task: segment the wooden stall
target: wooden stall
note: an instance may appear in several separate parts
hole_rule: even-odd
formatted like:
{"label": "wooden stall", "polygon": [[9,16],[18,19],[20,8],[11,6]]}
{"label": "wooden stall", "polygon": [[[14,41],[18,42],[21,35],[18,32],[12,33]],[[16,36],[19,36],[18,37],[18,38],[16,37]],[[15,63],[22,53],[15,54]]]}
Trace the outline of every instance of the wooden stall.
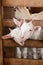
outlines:
{"label": "wooden stall", "polygon": [[[10,27],[10,28],[14,28],[15,27],[15,24],[12,22],[13,20],[12,19],[14,17],[14,12],[15,11],[13,7],[15,7],[15,6],[28,6],[28,7],[38,7],[38,8],[42,8],[43,11],[43,0],[37,0],[37,1],[36,0],[2,0],[2,9],[3,11],[2,11],[2,14],[3,16],[2,16],[2,21],[1,21],[2,22],[2,27],[1,28],[3,28],[2,32],[3,32],[3,35],[9,33],[9,31],[8,28]],[[1,39],[1,43],[3,43],[3,49],[6,49],[6,53],[5,52],[3,52],[3,55],[4,55],[4,62],[3,63],[4,63],[4,65],[22,65],[23,64],[23,65],[43,65],[43,60],[33,60],[33,59],[18,59],[14,57],[14,47],[19,47],[20,45],[17,44],[13,39],[3,40]],[[43,40],[40,41],[39,40],[28,40],[25,43],[24,47],[35,47],[38,48],[39,47],[39,48],[43,48]],[[38,25],[40,26],[43,27],[43,20],[34,20],[34,21],[32,21],[35,26]],[[9,49],[7,50],[7,48]],[[9,56],[9,58],[7,56]],[[11,58],[12,55],[12,58]],[[10,50],[8,51],[8,50]],[[37,21],[37,22],[36,22]],[[1,35],[1,34],[0,34]],[[3,41],[3,42],[2,42]],[[4,50],[3,50],[4,51]]]}

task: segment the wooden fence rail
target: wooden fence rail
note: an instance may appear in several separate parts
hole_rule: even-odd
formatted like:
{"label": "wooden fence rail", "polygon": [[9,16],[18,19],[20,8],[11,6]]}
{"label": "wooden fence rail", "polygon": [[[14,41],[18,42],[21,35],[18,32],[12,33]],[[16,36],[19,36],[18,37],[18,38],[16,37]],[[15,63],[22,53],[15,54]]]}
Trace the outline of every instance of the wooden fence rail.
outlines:
{"label": "wooden fence rail", "polygon": [[23,6],[36,7],[43,7],[43,0],[36,0],[38,1],[34,0],[2,0],[2,5],[5,6]]}

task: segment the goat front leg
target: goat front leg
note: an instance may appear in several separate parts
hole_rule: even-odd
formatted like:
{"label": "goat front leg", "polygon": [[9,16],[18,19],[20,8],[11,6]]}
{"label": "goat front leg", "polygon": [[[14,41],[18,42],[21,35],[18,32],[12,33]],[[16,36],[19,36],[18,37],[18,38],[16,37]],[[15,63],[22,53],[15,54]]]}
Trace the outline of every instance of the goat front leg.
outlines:
{"label": "goat front leg", "polygon": [[21,52],[20,47],[17,47],[16,50],[16,58],[21,58]]}
{"label": "goat front leg", "polygon": [[27,58],[27,48],[24,48],[23,51],[23,58]]}

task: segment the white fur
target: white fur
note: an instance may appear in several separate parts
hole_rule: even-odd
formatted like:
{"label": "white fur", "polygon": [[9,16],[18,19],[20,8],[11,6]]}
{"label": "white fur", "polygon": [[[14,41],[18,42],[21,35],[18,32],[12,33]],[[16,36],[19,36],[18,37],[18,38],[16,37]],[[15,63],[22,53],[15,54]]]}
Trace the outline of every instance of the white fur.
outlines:
{"label": "white fur", "polygon": [[25,7],[18,7],[17,9],[16,7],[15,17],[18,19],[29,19],[30,20],[31,19],[30,16],[29,10]]}
{"label": "white fur", "polygon": [[41,40],[42,40],[42,39],[41,35],[43,35],[43,34],[41,34],[42,28],[40,27],[42,26],[35,26],[34,29],[37,27],[38,27],[38,31],[37,29],[36,31],[34,30],[33,34],[30,38],[30,39]]}
{"label": "white fur", "polygon": [[31,19],[34,20],[43,20],[43,10],[42,12],[31,14]]}
{"label": "white fur", "polygon": [[41,54],[43,60],[43,48],[41,48]]}
{"label": "white fur", "polygon": [[17,47],[16,50],[16,56],[17,58],[21,58],[21,51],[19,47]]}
{"label": "white fur", "polygon": [[37,59],[36,48],[33,48],[33,58],[36,59]]}
{"label": "white fur", "polygon": [[24,48],[23,51],[23,58],[27,58],[27,48]]}
{"label": "white fur", "polygon": [[[34,32],[29,30],[33,30],[33,26],[34,27],[31,21],[28,23],[26,23],[25,20],[21,27],[17,27],[10,32],[12,33],[10,33],[14,40],[21,45],[22,44],[23,45],[25,40],[26,41],[29,37],[30,39],[30,37],[33,33]],[[23,44],[21,43],[22,41],[23,43]],[[24,38],[23,39],[23,37],[24,37]]]}
{"label": "white fur", "polygon": [[21,48],[20,50],[20,47],[17,47],[16,50],[16,57],[19,58],[23,58],[21,57],[26,58],[27,58],[27,48]]}

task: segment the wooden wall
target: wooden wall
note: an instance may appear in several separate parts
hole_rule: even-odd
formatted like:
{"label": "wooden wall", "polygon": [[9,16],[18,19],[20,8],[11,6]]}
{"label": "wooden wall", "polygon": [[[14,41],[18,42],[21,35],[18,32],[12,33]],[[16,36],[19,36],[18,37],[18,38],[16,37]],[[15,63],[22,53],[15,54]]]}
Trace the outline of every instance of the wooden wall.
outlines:
{"label": "wooden wall", "polygon": [[2,5],[5,6],[23,6],[36,7],[43,7],[43,0],[36,0],[38,1],[34,0],[2,0]]}
{"label": "wooden wall", "polygon": [[2,37],[2,25],[1,21],[2,17],[2,13],[1,2],[0,4],[0,65],[3,65],[3,53],[2,42],[1,35]]}
{"label": "wooden wall", "polygon": [[[13,6],[29,6],[29,7],[43,7],[43,0],[38,0],[36,1],[36,0],[2,0],[2,6],[4,6],[3,11],[4,14],[3,14],[3,19],[2,19],[2,27],[1,28],[3,27],[3,30],[1,29],[1,32],[0,35],[2,35],[2,32],[3,32],[3,35],[9,33],[9,30],[8,29],[10,27],[10,28],[14,28],[15,27],[15,24],[14,24],[12,19],[14,17],[14,12],[15,11],[14,9]],[[8,39],[8,40],[1,40],[1,39],[0,40],[1,40],[1,44],[3,43],[3,46],[6,51],[6,55],[5,52],[4,53],[5,55],[4,55],[4,65],[43,65],[43,60],[33,60],[33,59],[17,59],[14,57],[14,47],[21,46],[16,43],[15,41],[13,41],[13,39]],[[43,47],[43,40],[42,41],[36,41],[36,40],[28,40],[25,42],[25,45],[24,45],[25,47],[28,46],[28,47]],[[33,21],[33,23],[34,25],[39,25],[43,27],[43,20],[41,20],[39,21],[37,20],[37,21]],[[1,45],[1,48],[2,48],[2,45]],[[11,58],[12,55],[12,58]],[[2,41],[4,41],[2,42]],[[43,8],[42,8],[43,9]],[[39,11],[39,10],[38,10]],[[6,48],[7,48],[7,49]],[[2,50],[2,49],[1,49]],[[2,54],[1,54],[2,55]],[[2,57],[2,56],[1,56]],[[6,58],[7,57],[7,58]]]}
{"label": "wooden wall", "polygon": [[[23,65],[21,64],[26,65],[33,65],[31,64],[36,65],[43,65],[43,60],[38,60],[26,59],[16,59],[14,56],[14,51],[15,53],[14,48],[14,47],[21,46],[19,45],[12,39],[7,39],[9,40],[3,40],[3,46],[6,51],[6,54],[4,51],[4,64],[7,65]],[[4,10],[6,11],[2,21],[3,25],[3,34],[5,34],[9,33],[9,32],[8,28],[11,27],[9,28],[14,28],[15,27],[15,23],[14,25],[12,18],[14,17],[12,16],[11,15],[10,13],[7,15],[8,12],[11,12],[13,14],[12,10],[10,11],[9,9],[9,11]],[[43,47],[43,40],[41,41],[37,41],[39,40],[35,41],[37,40],[27,40],[25,43],[24,47],[28,47],[26,46],[31,47]],[[35,26],[38,25],[42,26],[43,28],[43,20],[36,20],[38,21],[34,20],[33,23]],[[10,19],[10,15],[11,17]],[[8,9],[7,8],[7,10],[8,10]],[[14,9],[13,8],[13,10],[14,10]],[[8,17],[8,15],[9,15],[9,16]],[[5,17],[6,17],[6,18],[5,19]]]}
{"label": "wooden wall", "polygon": [[10,58],[5,58],[4,61],[5,64],[3,65],[43,65],[43,60],[33,60],[29,59],[31,60],[27,59],[16,59],[12,58],[8,59]]}

